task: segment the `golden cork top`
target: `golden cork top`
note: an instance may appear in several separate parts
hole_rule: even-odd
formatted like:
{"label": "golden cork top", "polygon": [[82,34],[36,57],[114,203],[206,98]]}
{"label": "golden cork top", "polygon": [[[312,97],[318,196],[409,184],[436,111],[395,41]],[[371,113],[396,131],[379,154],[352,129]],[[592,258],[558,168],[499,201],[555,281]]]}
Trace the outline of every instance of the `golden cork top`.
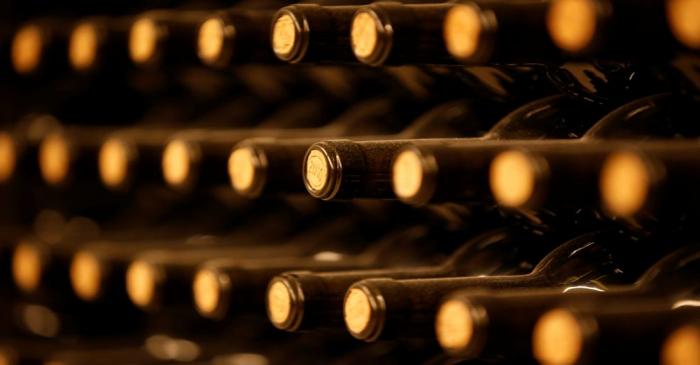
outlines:
{"label": "golden cork top", "polygon": [[272,37],[271,41],[273,50],[278,57],[284,60],[292,57],[295,49],[299,47],[300,38],[298,34],[297,24],[291,14],[283,13],[273,21],[272,32]]}
{"label": "golden cork top", "polygon": [[232,187],[238,192],[244,193],[251,189],[259,178],[257,173],[260,163],[254,150],[249,147],[236,147],[230,155],[228,162],[228,171]]}
{"label": "golden cork top", "polygon": [[667,337],[662,346],[660,361],[661,365],[700,365],[700,328],[696,325],[685,325],[675,330]]}
{"label": "golden cork top", "polygon": [[478,8],[475,6],[464,4],[458,4],[451,7],[447,13],[443,25],[443,36],[447,50],[455,58],[461,60],[465,60],[474,56],[478,51],[480,47],[480,40],[482,36],[483,28],[481,14]]}
{"label": "golden cork top", "polygon": [[92,67],[96,61],[99,44],[99,33],[95,25],[89,22],[83,22],[76,26],[72,31],[70,36],[68,53],[69,61],[73,68],[77,70],[86,70]]}
{"label": "golden cork top", "polygon": [[41,142],[39,149],[39,165],[42,177],[46,183],[53,185],[57,185],[63,183],[67,178],[70,170],[71,158],[71,153],[69,144],[61,132],[54,132],[45,137]]}
{"label": "golden cork top", "polygon": [[410,199],[414,197],[420,192],[422,185],[424,176],[424,172],[422,160],[418,153],[412,150],[404,150],[398,154],[394,161],[392,168],[392,181],[394,193],[401,199]]}
{"label": "golden cork top", "polygon": [[134,22],[131,27],[129,37],[129,52],[131,60],[135,63],[140,64],[146,63],[152,59],[156,54],[160,36],[160,32],[155,21],[147,17],[142,17]]}
{"label": "golden cork top", "polygon": [[617,152],[610,155],[603,164],[600,177],[600,189],[601,197],[604,207],[611,213],[615,215],[626,216],[631,216],[637,213],[644,207],[651,189],[651,173],[648,166],[642,158],[635,153],[629,152]]}
{"label": "golden cork top", "polygon": [[351,288],[346,295],[344,303],[344,318],[347,329],[354,335],[360,334],[369,328],[372,317],[372,309],[371,300],[366,292],[358,288]]}
{"label": "golden cork top", "polygon": [[226,285],[227,281],[223,278],[215,271],[208,269],[200,269],[195,275],[192,286],[194,302],[198,312],[206,316],[211,316],[220,308],[220,304],[222,300],[223,290],[222,288]]}
{"label": "golden cork top", "polygon": [[40,247],[33,243],[28,241],[23,241],[18,244],[14,250],[12,260],[12,272],[13,280],[18,288],[25,292],[29,293],[37,290],[40,284],[43,270],[44,257]]}
{"label": "golden cork top", "polygon": [[162,159],[162,168],[163,176],[167,184],[174,187],[180,187],[186,184],[189,180],[192,173],[192,165],[197,162],[198,157],[196,151],[190,144],[183,140],[175,139],[167,144],[163,152]]}
{"label": "golden cork top", "polygon": [[111,188],[116,188],[122,186],[128,178],[129,168],[132,153],[129,146],[123,140],[113,137],[106,140],[100,147],[98,158],[98,165],[100,177],[104,185]]}
{"label": "golden cork top", "polygon": [[583,51],[590,46],[595,37],[598,19],[598,6],[595,0],[553,0],[550,6],[547,16],[547,27],[550,35],[556,46],[565,51],[574,53]]}
{"label": "golden cork top", "polygon": [[163,279],[159,270],[149,263],[144,261],[137,260],[131,263],[128,268],[126,274],[126,285],[127,293],[131,301],[136,305],[143,308],[147,307],[153,304],[156,298],[156,288]]}
{"label": "golden cork top", "polygon": [[100,262],[95,255],[87,251],[78,251],[72,258],[70,266],[70,277],[71,285],[76,295],[81,299],[87,301],[95,300],[99,296],[101,289],[102,271]]}
{"label": "golden cork top", "polygon": [[308,154],[306,158],[304,176],[307,187],[314,193],[321,193],[328,185],[330,177],[329,173],[330,167],[326,157],[324,153],[316,149],[312,149]]}
{"label": "golden cork top", "polygon": [[474,323],[471,312],[471,309],[468,304],[460,300],[448,300],[441,305],[436,316],[435,325],[436,336],[438,341],[442,348],[449,352],[455,352],[463,350],[467,348],[472,340],[474,329]]}
{"label": "golden cork top", "polygon": [[351,28],[351,43],[353,51],[356,57],[361,60],[367,59],[379,52],[380,42],[381,23],[373,12],[366,10],[359,10],[352,19]]}
{"label": "golden cork top", "polygon": [[44,35],[40,27],[34,24],[28,24],[21,27],[13,37],[11,49],[11,58],[13,67],[16,72],[20,74],[28,74],[34,72],[40,64],[44,45]]}
{"label": "golden cork top", "polygon": [[578,362],[583,352],[584,342],[584,331],[578,320],[570,311],[563,309],[554,309],[544,314],[537,322],[533,332],[532,344],[534,357],[543,365],[563,365],[574,364]]}
{"label": "golden cork top", "polygon": [[495,157],[491,164],[489,178],[492,194],[499,204],[509,207],[521,207],[527,204],[533,197],[535,193],[538,173],[535,161],[525,153],[518,151],[507,151],[499,154]]}
{"label": "golden cork top", "polygon": [[198,56],[205,64],[210,64],[219,60],[222,55],[227,32],[236,32],[233,27],[227,28],[223,21],[217,17],[213,17],[204,21],[199,28],[197,44]]}
{"label": "golden cork top", "polygon": [[666,7],[668,22],[672,32],[678,41],[687,47],[696,50],[700,50],[700,17],[697,15],[700,14],[700,0],[666,0]]}
{"label": "golden cork top", "polygon": [[289,288],[281,281],[277,280],[272,282],[267,291],[267,310],[268,316],[271,322],[276,325],[281,325],[289,321],[292,314],[292,295]]}

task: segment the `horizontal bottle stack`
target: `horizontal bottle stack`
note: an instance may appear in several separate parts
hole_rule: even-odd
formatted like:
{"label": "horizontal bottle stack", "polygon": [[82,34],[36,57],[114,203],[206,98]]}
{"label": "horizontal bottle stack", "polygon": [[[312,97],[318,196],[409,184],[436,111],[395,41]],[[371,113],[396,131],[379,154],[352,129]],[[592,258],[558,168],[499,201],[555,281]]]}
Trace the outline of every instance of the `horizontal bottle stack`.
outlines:
{"label": "horizontal bottle stack", "polygon": [[700,0],[614,0],[304,1],[66,1],[54,4],[12,1],[0,8],[0,257],[0,364],[371,364],[536,363],[548,365],[615,363],[700,364],[699,258],[700,182]]}

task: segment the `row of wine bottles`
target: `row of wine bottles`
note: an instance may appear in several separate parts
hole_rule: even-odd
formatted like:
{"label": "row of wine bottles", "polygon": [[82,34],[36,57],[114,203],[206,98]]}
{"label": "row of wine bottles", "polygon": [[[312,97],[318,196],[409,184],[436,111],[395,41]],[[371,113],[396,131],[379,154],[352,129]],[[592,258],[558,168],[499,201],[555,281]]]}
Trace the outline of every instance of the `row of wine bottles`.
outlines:
{"label": "row of wine bottles", "polygon": [[[639,98],[614,109],[596,108],[561,94],[534,100],[506,114],[502,106],[467,99],[448,102],[421,113],[421,108],[411,111],[395,100],[374,99],[354,105],[332,121],[313,128],[311,102],[301,102],[302,112],[275,119],[250,128],[194,128],[139,126],[125,129],[83,126],[45,126],[47,117],[34,118],[45,129],[40,139],[33,127],[34,138],[8,131],[1,135],[0,148],[3,152],[0,174],[5,185],[32,182],[32,171],[38,171],[44,182],[53,188],[85,194],[84,185],[103,186],[120,194],[101,193],[123,201],[123,195],[147,186],[167,185],[182,194],[227,186],[240,197],[255,198],[307,193],[322,200],[373,199],[396,199],[416,205],[446,202],[498,204],[541,220],[554,211],[559,218],[603,207],[608,214],[638,223],[685,220],[695,215],[695,193],[698,127],[687,121],[700,115],[700,105],[694,97],[665,93]],[[410,114],[420,115],[410,123]]]}
{"label": "row of wine bottles", "polygon": [[[162,228],[95,230],[85,218],[57,224],[61,218],[45,212],[33,235],[22,232],[4,236],[2,254],[19,294],[2,305],[42,303],[62,325],[33,327],[29,318],[21,319],[17,330],[58,338],[127,336],[159,331],[190,336],[226,336],[234,344],[237,340],[230,325],[239,325],[249,315],[265,316],[278,329],[294,332],[345,330],[359,340],[411,339],[440,344],[449,355],[460,358],[504,358],[510,361],[538,360],[544,364],[569,364],[629,361],[650,362],[660,358],[664,364],[684,364],[697,362],[698,335],[697,284],[699,248],[692,235],[667,233],[638,236],[601,226],[591,230],[555,226],[543,231],[508,219],[491,217],[469,218],[470,226],[454,229],[429,222],[425,215],[401,213],[391,204],[310,208],[300,201],[289,200],[242,212],[228,231],[218,236],[203,236],[193,233],[205,227],[194,222],[201,210],[181,212],[190,225],[177,227],[172,219]],[[204,223],[214,218],[210,215],[199,219]],[[41,313],[26,317],[47,317]]]}
{"label": "row of wine bottles", "polygon": [[362,63],[375,66],[402,64],[465,64],[559,63],[571,58],[599,58],[648,62],[667,61],[676,57],[679,52],[700,50],[699,22],[696,17],[700,7],[695,0],[648,0],[631,2],[627,0],[476,1],[420,4],[413,1],[396,2],[330,1],[319,4],[303,3],[289,5],[267,2],[252,6],[239,5],[225,10],[156,10],[129,17],[92,17],[84,19],[40,18],[28,21],[14,32],[11,41],[11,64],[18,74],[33,74],[68,62],[77,71],[88,71],[100,68],[117,71],[130,63],[151,68],[166,65],[195,65],[201,62],[218,69],[241,63],[300,62]]}

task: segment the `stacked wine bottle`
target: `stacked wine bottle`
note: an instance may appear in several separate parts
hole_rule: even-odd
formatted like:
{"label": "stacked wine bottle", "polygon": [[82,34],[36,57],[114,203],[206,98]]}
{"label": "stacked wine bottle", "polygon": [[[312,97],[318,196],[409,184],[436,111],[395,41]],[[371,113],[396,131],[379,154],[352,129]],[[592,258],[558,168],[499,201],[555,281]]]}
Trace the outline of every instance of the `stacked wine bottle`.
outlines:
{"label": "stacked wine bottle", "polygon": [[0,9],[0,364],[198,364],[227,365],[322,364],[700,364],[700,0],[489,0],[421,1],[147,0],[46,2],[7,0]]}

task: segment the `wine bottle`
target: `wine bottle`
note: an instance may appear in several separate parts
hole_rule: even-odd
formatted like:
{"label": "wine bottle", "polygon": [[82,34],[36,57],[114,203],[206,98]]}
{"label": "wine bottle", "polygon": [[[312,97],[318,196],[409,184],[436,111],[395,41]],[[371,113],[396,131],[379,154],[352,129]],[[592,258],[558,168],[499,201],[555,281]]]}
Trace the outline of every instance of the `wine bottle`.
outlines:
{"label": "wine bottle", "polygon": [[457,136],[479,136],[503,113],[498,104],[494,105],[484,104],[477,105],[470,101],[456,101],[438,106],[422,115],[403,131],[392,136],[385,136],[383,140],[326,140],[315,143],[307,151],[304,159],[303,174],[305,187],[312,196],[325,200],[356,198],[393,198],[390,185],[391,162],[396,152],[417,138],[433,138]]}
{"label": "wine bottle", "polygon": [[[461,277],[430,279],[396,280],[386,279],[369,279],[354,283],[347,292],[344,302],[344,318],[349,332],[356,338],[367,341],[373,341],[383,337],[396,337],[427,336],[440,300],[446,294],[457,289],[472,288],[565,287],[577,285],[594,285],[598,283],[631,282],[653,263],[660,250],[656,245],[638,245],[638,241],[623,237],[611,237],[609,233],[599,232],[583,235],[566,242],[544,257],[528,275],[500,275],[488,277]],[[385,304],[378,306],[378,300]],[[609,243],[616,239],[614,246]],[[630,252],[631,247],[637,248]]]}
{"label": "wine bottle", "polygon": [[491,130],[480,138],[450,139],[427,141],[412,141],[401,146],[393,152],[392,181],[394,192],[400,200],[413,204],[422,204],[444,200],[488,201],[490,194],[488,184],[489,168],[492,159],[510,143],[504,140],[521,140],[554,139],[562,140],[579,138],[605,111],[578,102],[562,95],[555,95],[529,103],[511,112],[494,125]]}
{"label": "wine bottle", "polygon": [[222,10],[204,20],[199,27],[197,46],[199,59],[208,66],[220,69],[228,67],[235,64],[251,62],[262,62],[269,63],[278,61],[268,44],[271,36],[271,27],[274,11],[270,10],[237,8],[233,8],[226,10]]}
{"label": "wine bottle", "polygon": [[320,62],[351,63],[356,61],[349,44],[350,29],[352,17],[359,6],[347,5],[324,6],[316,4],[296,4],[281,8],[273,17],[271,31],[271,47],[276,56],[283,61],[292,63],[307,62]]}
{"label": "wine bottle", "polygon": [[589,1],[567,0],[551,1],[547,16],[547,28],[554,43],[562,50],[572,55],[581,56],[634,59],[646,61],[668,55],[674,44],[665,15],[664,2],[649,1],[637,2],[633,4],[623,0]]}
{"label": "wine bottle", "polygon": [[519,2],[497,1],[466,1],[451,5],[442,25],[442,30],[445,46],[450,55],[459,61],[471,64],[496,63],[557,61],[561,58],[560,53],[551,41],[547,32],[545,21],[549,2],[536,0]]}
{"label": "wine bottle", "polygon": [[353,53],[360,62],[375,66],[389,64],[399,64],[422,63],[437,64],[454,63],[447,52],[444,41],[440,37],[440,31],[446,15],[451,6],[450,4],[402,4],[398,2],[383,2],[379,1],[359,8],[355,12],[352,18],[349,33]]}
{"label": "wine bottle", "polygon": [[70,35],[68,47],[68,61],[74,70],[81,73],[93,73],[117,70],[124,72],[130,63],[128,51],[128,34],[131,23],[130,19],[117,17],[113,18],[105,17],[91,17],[80,20],[73,28]]}
{"label": "wine bottle", "polygon": [[21,76],[48,76],[52,73],[62,71],[67,65],[66,49],[67,50],[69,22],[65,19],[55,18],[45,18],[29,21],[18,28],[13,38],[11,48],[11,60],[14,71]]}
{"label": "wine bottle", "polygon": [[670,307],[670,303],[663,300],[642,300],[625,301],[616,304],[606,303],[604,307],[586,306],[579,308],[575,305],[553,309],[542,315],[536,324],[532,334],[532,349],[534,357],[542,363],[577,364],[585,364],[612,361],[630,361],[641,362],[659,358],[664,336],[680,323],[697,318],[698,308],[692,306]]}
{"label": "wine bottle", "polygon": [[[529,337],[540,315],[559,306],[574,304],[579,305],[595,305],[601,307],[623,301],[630,302],[650,300],[658,301],[663,300],[667,303],[682,303],[684,299],[692,296],[696,286],[692,279],[698,268],[697,259],[688,259],[698,247],[690,245],[672,252],[653,265],[633,283],[628,285],[579,285],[566,288],[522,289],[499,290],[495,289],[481,290],[477,288],[461,290],[451,294],[444,299],[436,315],[436,336],[444,350],[453,356],[463,358],[506,356],[510,358],[531,358],[531,349],[528,342],[520,341],[500,341],[513,336],[520,338]],[[664,240],[684,242],[684,239],[665,235]],[[517,319],[512,316],[514,310],[520,311]],[[657,243],[644,241],[645,245]],[[630,303],[629,308],[636,307]]]}
{"label": "wine bottle", "polygon": [[695,142],[691,141],[683,142],[665,143],[661,141],[657,143],[649,142],[619,149],[611,153],[605,160],[600,173],[599,187],[603,206],[610,216],[625,218],[632,226],[643,227],[646,223],[655,226],[676,226],[677,230],[686,226],[683,222],[694,214],[692,209],[678,209],[692,199],[693,194],[688,189],[687,184],[697,179],[693,168],[697,163],[694,158]]}
{"label": "wine bottle", "polygon": [[185,11],[159,10],[143,13],[134,20],[129,33],[129,54],[133,63],[140,67],[155,69],[170,65],[191,65],[198,61],[197,54],[197,30],[207,14],[199,11]]}
{"label": "wine bottle", "polygon": [[[465,240],[453,232],[446,232],[447,238],[435,231],[428,231],[411,241],[411,246],[420,247],[431,247],[440,251],[446,258],[434,266],[427,265],[431,257],[419,249],[419,262],[404,262],[390,258],[385,259],[386,268],[375,268],[367,270],[342,271],[323,273],[303,271],[288,272],[277,276],[269,282],[267,303],[270,321],[278,328],[290,331],[299,331],[320,328],[342,328],[343,298],[349,287],[357,281],[374,278],[410,279],[450,277],[492,273],[514,264],[536,260],[545,254],[550,246],[548,242],[557,242],[556,234],[537,235],[530,231],[515,226],[487,231]],[[273,312],[272,308],[281,308],[280,302],[289,302],[287,313]],[[514,244],[521,241],[533,242],[531,246],[514,249]],[[457,243],[445,245],[450,242]]]}

